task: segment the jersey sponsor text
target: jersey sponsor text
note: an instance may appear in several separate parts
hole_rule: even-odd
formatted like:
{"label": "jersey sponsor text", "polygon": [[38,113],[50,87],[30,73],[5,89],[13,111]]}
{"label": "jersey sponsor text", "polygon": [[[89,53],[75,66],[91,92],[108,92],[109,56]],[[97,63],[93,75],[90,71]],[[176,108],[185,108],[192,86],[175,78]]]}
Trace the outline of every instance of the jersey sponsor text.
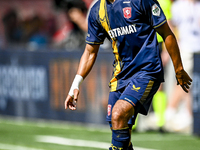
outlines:
{"label": "jersey sponsor text", "polygon": [[134,24],[132,25],[126,26],[118,28],[113,29],[108,31],[108,33],[111,38],[115,38],[116,37],[125,35],[130,34],[137,32],[136,27],[135,28],[136,24]]}

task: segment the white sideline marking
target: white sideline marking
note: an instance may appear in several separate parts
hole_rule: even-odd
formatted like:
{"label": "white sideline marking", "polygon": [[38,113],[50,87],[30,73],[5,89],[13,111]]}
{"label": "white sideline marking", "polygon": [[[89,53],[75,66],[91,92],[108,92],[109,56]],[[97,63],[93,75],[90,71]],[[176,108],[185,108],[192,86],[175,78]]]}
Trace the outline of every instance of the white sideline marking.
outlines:
{"label": "white sideline marking", "polygon": [[[83,147],[87,147],[103,149],[105,150],[109,148],[110,144],[111,143],[102,142],[92,141],[84,140],[80,140],[65,138],[53,136],[36,136],[36,140],[37,142],[50,143],[64,145],[72,146]],[[154,150],[156,149],[151,149],[136,147],[133,148],[136,150]]]}
{"label": "white sideline marking", "polygon": [[0,143],[0,149],[11,150],[41,150],[43,149],[39,149],[27,147],[15,145],[7,144]]}

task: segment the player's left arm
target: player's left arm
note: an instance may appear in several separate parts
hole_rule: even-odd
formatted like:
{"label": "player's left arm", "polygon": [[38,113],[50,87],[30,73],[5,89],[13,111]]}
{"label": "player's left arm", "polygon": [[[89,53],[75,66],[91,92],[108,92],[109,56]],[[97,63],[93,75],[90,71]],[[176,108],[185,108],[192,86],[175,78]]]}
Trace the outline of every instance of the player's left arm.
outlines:
{"label": "player's left arm", "polygon": [[166,48],[172,60],[176,75],[177,80],[178,82],[185,92],[188,92],[191,84],[192,80],[189,76],[185,71],[183,67],[182,61],[181,59],[180,52],[177,41],[175,36],[169,27],[168,23],[167,22],[161,26],[157,28],[156,29],[156,30],[162,37],[165,43]]}

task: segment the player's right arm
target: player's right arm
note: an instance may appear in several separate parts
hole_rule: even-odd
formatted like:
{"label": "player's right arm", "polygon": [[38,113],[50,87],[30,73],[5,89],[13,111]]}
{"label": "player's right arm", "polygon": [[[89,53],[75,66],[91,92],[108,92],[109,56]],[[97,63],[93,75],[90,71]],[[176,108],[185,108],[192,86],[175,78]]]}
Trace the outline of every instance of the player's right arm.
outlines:
{"label": "player's right arm", "polygon": [[94,64],[98,53],[99,47],[99,45],[94,45],[86,44],[86,46],[83,54],[80,60],[80,61],[78,69],[77,74],[73,82],[68,95],[65,101],[65,109],[70,108],[68,109],[75,110],[76,110],[76,104],[75,104],[77,101],[79,93],[79,87],[84,78],[86,77],[91,70]]}

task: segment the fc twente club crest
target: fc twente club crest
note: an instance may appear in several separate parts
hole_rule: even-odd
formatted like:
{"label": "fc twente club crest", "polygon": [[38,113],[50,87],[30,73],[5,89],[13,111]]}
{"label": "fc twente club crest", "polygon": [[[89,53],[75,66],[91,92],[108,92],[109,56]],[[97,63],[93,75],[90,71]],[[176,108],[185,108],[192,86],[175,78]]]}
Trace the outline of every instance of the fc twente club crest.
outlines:
{"label": "fc twente club crest", "polygon": [[122,9],[124,10],[123,11],[124,17],[128,19],[131,18],[131,7],[126,7]]}

